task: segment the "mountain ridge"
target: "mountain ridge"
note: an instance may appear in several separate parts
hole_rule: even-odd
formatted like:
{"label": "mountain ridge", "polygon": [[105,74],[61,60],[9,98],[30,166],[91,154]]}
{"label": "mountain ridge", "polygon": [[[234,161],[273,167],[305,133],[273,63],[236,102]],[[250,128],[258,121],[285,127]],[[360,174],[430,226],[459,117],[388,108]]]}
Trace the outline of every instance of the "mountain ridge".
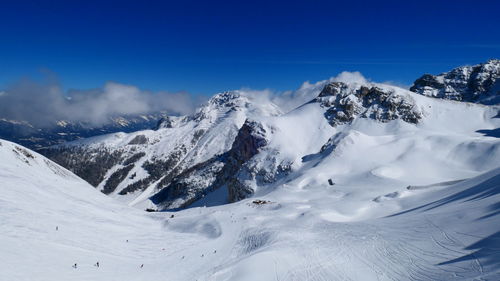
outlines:
{"label": "mountain ridge", "polygon": [[500,60],[496,59],[492,59],[487,62],[471,66],[466,66],[458,67],[450,71],[436,75],[426,74],[416,80],[410,89],[411,91],[427,96],[452,100],[462,101],[487,104],[491,105],[500,103]]}
{"label": "mountain ridge", "polygon": [[[226,92],[216,95],[192,115],[181,117],[167,117],[153,130],[103,136],[65,144],[45,150],[44,154],[85,178],[100,190],[137,207],[160,210],[186,208],[219,189],[224,190],[225,200],[218,200],[218,204],[237,201],[272,188],[285,180],[291,180],[296,173],[310,165],[303,159],[334,159],[343,142],[348,147],[359,138],[378,139],[377,135],[385,131],[392,135],[430,130],[432,138],[436,138],[441,128],[432,125],[431,121],[445,127],[449,133],[464,135],[464,140],[474,143],[472,135],[482,135],[475,131],[495,129],[495,106],[468,105],[443,98],[437,99],[388,85],[355,79],[344,81],[323,81],[320,87],[311,84],[310,101],[297,108],[285,113],[270,101],[258,100],[242,91]],[[464,121],[462,127],[454,125],[454,119],[483,114],[483,119]],[[498,145],[478,143],[476,145],[493,148],[493,156],[498,154]],[[470,160],[460,160],[465,165]],[[86,167],[95,167],[90,170],[86,172]],[[422,138],[422,144],[429,142]],[[100,175],[98,179],[90,174]],[[453,146],[462,144],[453,142]]]}

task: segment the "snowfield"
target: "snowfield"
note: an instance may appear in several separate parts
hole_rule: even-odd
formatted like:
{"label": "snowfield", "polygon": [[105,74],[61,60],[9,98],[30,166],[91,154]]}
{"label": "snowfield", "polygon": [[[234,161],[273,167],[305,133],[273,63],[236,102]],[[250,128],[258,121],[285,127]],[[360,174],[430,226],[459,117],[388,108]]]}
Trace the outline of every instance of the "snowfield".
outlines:
{"label": "snowfield", "polygon": [[[0,280],[445,280],[500,280],[500,169],[496,168],[484,173],[476,172],[462,165],[456,167],[438,163],[430,167],[430,161],[416,162],[430,155],[420,155],[423,148],[409,141],[412,132],[399,139],[394,136],[379,134],[368,135],[360,131],[344,136],[342,155],[363,157],[364,150],[349,151],[349,144],[363,143],[365,147],[379,147],[375,155],[390,158],[399,153],[393,163],[377,166],[373,163],[388,161],[374,159],[357,168],[353,165],[338,169],[341,164],[313,158],[303,166],[317,165],[273,190],[264,190],[254,198],[227,205],[193,208],[177,212],[145,213],[114,201],[68,171],[38,154],[6,141],[0,141],[0,182],[3,190],[0,199]],[[459,144],[458,148],[435,154],[440,159],[446,155],[450,159],[464,153],[467,158],[473,157],[483,159],[477,166],[485,169],[498,163],[497,139],[475,136],[469,145]],[[442,136],[433,138],[437,146],[451,140]],[[372,171],[350,175],[355,169]],[[327,178],[335,179],[335,185],[328,185]],[[437,182],[436,178],[455,181]],[[493,152],[494,160],[487,161]]]}

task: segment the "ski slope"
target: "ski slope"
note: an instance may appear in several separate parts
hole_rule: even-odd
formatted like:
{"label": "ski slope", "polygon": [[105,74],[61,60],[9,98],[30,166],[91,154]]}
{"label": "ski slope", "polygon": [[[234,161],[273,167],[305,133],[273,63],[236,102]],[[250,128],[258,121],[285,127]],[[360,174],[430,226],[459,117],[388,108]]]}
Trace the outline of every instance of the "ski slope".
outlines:
{"label": "ski slope", "polygon": [[[147,213],[126,206],[107,197],[85,182],[39,154],[2,140],[0,147],[0,183],[2,193],[0,197],[0,280],[473,280],[500,280],[500,169],[496,168],[454,181],[420,183],[407,187],[406,182],[395,183],[394,178],[403,174],[392,168],[380,168],[368,176],[328,185],[320,174],[322,165],[287,182],[275,189],[236,203],[207,208],[193,208],[177,212]],[[98,260],[100,267],[93,266]]]}

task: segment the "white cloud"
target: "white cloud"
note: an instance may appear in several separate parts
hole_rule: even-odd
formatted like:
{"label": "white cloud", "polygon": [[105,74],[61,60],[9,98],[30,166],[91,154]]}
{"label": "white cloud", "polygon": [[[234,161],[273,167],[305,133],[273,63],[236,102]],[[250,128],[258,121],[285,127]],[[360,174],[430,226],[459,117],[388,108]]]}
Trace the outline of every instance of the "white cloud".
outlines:
{"label": "white cloud", "polygon": [[182,115],[192,113],[201,100],[186,93],[153,92],[141,90],[134,86],[111,82],[106,83],[102,88],[87,90],[71,90],[66,93],[62,91],[60,85],[52,79],[40,82],[24,79],[1,92],[0,99],[0,117],[18,120],[23,120],[41,126],[49,126],[58,120],[83,121],[98,125],[108,123],[110,117],[117,116],[144,114],[163,111],[173,115]]}
{"label": "white cloud", "polygon": [[359,72],[342,72],[336,76],[331,78],[331,81],[341,82],[350,83],[356,83],[363,84],[368,83],[368,80]]}
{"label": "white cloud", "polygon": [[[186,92],[172,93],[163,91],[157,92],[144,91],[135,86],[122,84],[114,82],[108,82],[101,88],[89,90],[71,90],[65,93],[55,79],[47,79],[43,82],[38,82],[28,79],[24,79],[8,88],[4,91],[0,91],[0,117],[31,122],[36,125],[43,126],[53,125],[57,120],[80,121],[90,122],[96,125],[104,124],[109,122],[110,117],[116,116],[144,114],[163,111],[173,115],[183,115],[192,113],[205,97],[194,97]],[[272,102],[279,106],[282,112],[287,112],[317,97],[326,84],[334,81],[350,83],[366,83],[370,82],[360,72],[343,72],[331,78],[313,83],[306,81],[296,90],[278,92],[266,89],[258,90],[243,88],[239,92],[250,97],[256,102]]]}
{"label": "white cloud", "polygon": [[317,97],[326,84],[333,82],[358,83],[362,84],[365,83],[369,83],[369,80],[364,77],[360,72],[342,72],[336,76],[313,83],[307,81],[302,84],[297,90],[293,90],[281,92],[275,92],[268,90],[259,91],[250,89],[242,89],[241,91],[251,96],[259,96],[260,99],[266,99],[274,103],[280,107],[283,112],[287,112]]}

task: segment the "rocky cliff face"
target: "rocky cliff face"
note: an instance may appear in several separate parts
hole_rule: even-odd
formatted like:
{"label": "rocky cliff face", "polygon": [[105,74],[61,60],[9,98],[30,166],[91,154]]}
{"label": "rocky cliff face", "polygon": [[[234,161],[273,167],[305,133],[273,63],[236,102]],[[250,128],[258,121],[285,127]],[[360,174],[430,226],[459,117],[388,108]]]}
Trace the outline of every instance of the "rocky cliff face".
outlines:
{"label": "rocky cliff face", "polygon": [[500,103],[500,60],[490,60],[485,63],[472,66],[467,66],[459,67],[447,72],[437,75],[426,74],[416,80],[410,90],[423,95],[432,97],[460,101],[487,104],[496,104]]}
{"label": "rocky cliff face", "polygon": [[332,126],[343,124],[351,122],[357,117],[374,119],[378,121],[385,122],[397,119],[400,119],[406,122],[416,124],[422,117],[422,111],[416,106],[415,102],[410,96],[396,93],[390,89],[384,89],[377,86],[366,85],[352,86],[342,82],[333,82],[326,86],[315,101],[321,103],[321,105],[327,109],[325,116],[329,121]]}
{"label": "rocky cliff face", "polygon": [[260,148],[264,147],[267,143],[265,136],[265,131],[261,124],[254,121],[246,120],[235,138],[230,150],[221,155],[217,155],[207,161],[198,164],[186,170],[160,188],[160,191],[151,197],[151,201],[156,205],[158,209],[167,209],[184,208],[219,188],[227,189],[228,193],[228,201],[233,202],[241,199],[251,194],[252,189],[245,185],[238,173],[249,159],[258,153]]}
{"label": "rocky cliff face", "polygon": [[239,174],[244,164],[259,152],[261,148],[267,145],[266,135],[266,131],[260,123],[247,120],[240,130],[233,144],[231,149],[227,154],[226,162],[224,167],[219,176],[218,181],[221,185],[225,185],[228,190],[228,199],[231,203],[245,198],[252,193],[252,188],[245,183],[246,178]]}

